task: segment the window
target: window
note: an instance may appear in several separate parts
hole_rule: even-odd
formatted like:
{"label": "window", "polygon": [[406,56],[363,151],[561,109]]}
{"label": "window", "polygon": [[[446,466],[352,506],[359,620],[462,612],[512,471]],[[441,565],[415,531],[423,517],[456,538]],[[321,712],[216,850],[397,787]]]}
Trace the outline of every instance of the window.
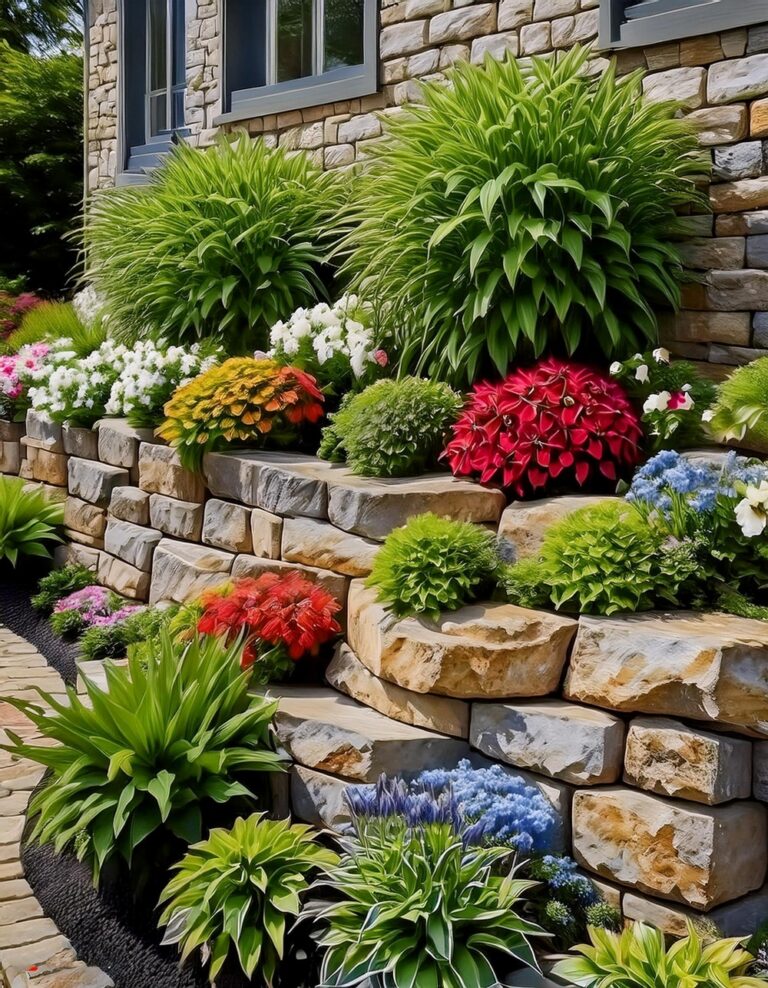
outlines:
{"label": "window", "polygon": [[231,110],[216,122],[241,119],[357,97],[375,92],[377,85],[377,0],[227,0],[225,21],[226,87]]}
{"label": "window", "polygon": [[600,0],[600,44],[604,48],[640,46],[730,29],[768,20],[768,0]]}

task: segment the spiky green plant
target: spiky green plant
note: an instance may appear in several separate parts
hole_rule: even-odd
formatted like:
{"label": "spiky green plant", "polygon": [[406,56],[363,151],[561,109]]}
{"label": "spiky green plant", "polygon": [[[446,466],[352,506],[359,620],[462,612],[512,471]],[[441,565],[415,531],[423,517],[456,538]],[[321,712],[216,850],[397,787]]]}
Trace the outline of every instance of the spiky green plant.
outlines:
{"label": "spiky green plant", "polygon": [[230,830],[214,829],[206,840],[192,846],[187,854],[174,868],[175,874],[162,894],[160,902],[166,904],[159,923],[166,927],[163,944],[179,943],[183,959],[205,944],[210,945],[209,978],[213,983],[233,947],[246,977],[251,978],[258,972],[266,985],[271,988],[284,951],[287,921],[299,915],[302,895],[308,889],[310,876],[338,864],[340,856],[316,842],[310,827],[265,819],[264,814],[255,814],[246,819],[238,818]]}
{"label": "spiky green plant", "polygon": [[576,47],[566,54],[523,62],[487,60],[483,67],[460,62],[451,74],[452,86],[424,85],[423,104],[387,120],[388,137],[371,152],[372,162],[361,178],[350,212],[354,225],[343,246],[346,272],[355,290],[365,284],[366,297],[383,305],[382,318],[393,339],[400,372],[421,372],[458,382],[473,382],[478,374],[495,369],[504,374],[513,358],[555,349],[626,356],[656,337],[655,302],[678,306],[681,261],[670,236],[677,206],[706,205],[691,178],[709,170],[691,127],[675,117],[677,105],[644,100],[639,73],[618,80],[613,66],[597,76],[585,73],[589,50]]}
{"label": "spiky green plant", "polygon": [[27,312],[19,329],[12,333],[5,342],[5,348],[10,353],[16,353],[22,346],[38,342],[52,342],[64,339],[71,340],[71,349],[79,356],[86,356],[98,347],[106,338],[106,328],[99,322],[88,328],[79,319],[71,303],[63,302],[44,302]]}
{"label": "spiky green plant", "polygon": [[303,154],[289,156],[281,149],[270,149],[244,135],[230,143],[223,139],[217,146],[203,150],[180,144],[146,187],[123,188],[96,195],[87,211],[85,239],[88,278],[107,302],[111,331],[122,340],[133,340],[149,332],[175,343],[220,334],[231,352],[268,348],[269,326],[324,293],[321,272],[324,256],[334,236],[345,192],[339,176],[316,169]]}
{"label": "spiky green plant", "polygon": [[499,564],[494,534],[477,525],[444,518],[428,513],[411,518],[404,526],[392,531],[376,554],[367,584],[378,589],[378,598],[399,615],[424,615],[438,620],[442,611],[453,611],[479,597],[483,591],[492,587],[494,575]]}
{"label": "spiky green plant", "polygon": [[366,476],[385,477],[413,476],[434,468],[445,443],[448,431],[461,409],[461,396],[443,383],[407,377],[399,380],[381,380],[345,401],[337,413],[330,416],[331,424],[325,429],[319,453],[322,458],[337,462],[347,462],[354,473]]}
{"label": "spiky green plant", "polygon": [[62,542],[56,530],[63,524],[64,513],[62,503],[52,502],[41,488],[30,487],[22,478],[0,475],[0,560],[7,559],[15,568],[20,555],[49,557],[50,553],[44,542]]}
{"label": "spiky green plant", "polygon": [[752,955],[742,948],[743,940],[737,938],[718,940],[706,945],[692,923],[688,922],[688,936],[677,941],[667,950],[663,932],[639,922],[620,933],[589,927],[591,944],[575,948],[582,956],[561,961],[553,968],[553,973],[568,983],[586,988],[691,988],[695,986],[725,988],[766,988],[765,978],[747,976],[745,972],[754,961]]}
{"label": "spiky green plant", "polygon": [[179,838],[189,843],[202,838],[201,803],[207,799],[220,803],[252,795],[240,780],[243,772],[279,771],[284,763],[274,749],[269,729],[277,704],[263,697],[249,695],[249,677],[239,669],[240,641],[226,647],[220,639],[209,637],[181,646],[164,630],[142,654],[142,658],[130,657],[127,666],[105,665],[107,684],[104,689],[85,678],[86,695],[82,697],[70,686],[64,702],[38,689],[45,706],[22,699],[4,698],[35,724],[38,734],[51,745],[36,745],[8,730],[10,742],[2,748],[52,770],[45,784],[30,802],[30,816],[35,820],[31,839],[52,845],[59,852],[72,845],[82,832],[87,839],[77,841],[77,854],[89,860],[96,883],[105,864],[117,856],[140,871],[157,864],[143,859],[142,848],[149,835]]}
{"label": "spiky green plant", "polygon": [[736,440],[748,446],[751,442],[761,449],[768,449],[768,358],[764,357],[736,369],[718,387],[710,427],[713,434],[722,441]]}

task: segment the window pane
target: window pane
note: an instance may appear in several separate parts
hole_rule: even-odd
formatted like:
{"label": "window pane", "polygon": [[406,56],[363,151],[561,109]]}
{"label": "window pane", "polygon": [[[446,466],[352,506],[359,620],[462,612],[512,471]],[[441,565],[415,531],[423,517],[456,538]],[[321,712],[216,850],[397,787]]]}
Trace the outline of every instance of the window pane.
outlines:
{"label": "window pane", "polygon": [[149,101],[149,135],[154,136],[169,129],[167,117],[168,106],[167,95],[165,91],[159,95],[150,96]]}
{"label": "window pane", "polygon": [[305,77],[313,74],[313,33],[312,29],[313,13],[313,0],[278,0],[277,7],[278,12],[277,39],[277,81],[282,82]]}
{"label": "window pane", "polygon": [[149,80],[149,90],[153,92],[167,87],[167,28],[166,15],[167,11],[166,0],[149,0],[149,29],[148,48]]}
{"label": "window pane", "polygon": [[324,49],[324,72],[342,66],[352,66],[362,64],[364,60],[363,51],[363,18],[364,0],[325,0]]}

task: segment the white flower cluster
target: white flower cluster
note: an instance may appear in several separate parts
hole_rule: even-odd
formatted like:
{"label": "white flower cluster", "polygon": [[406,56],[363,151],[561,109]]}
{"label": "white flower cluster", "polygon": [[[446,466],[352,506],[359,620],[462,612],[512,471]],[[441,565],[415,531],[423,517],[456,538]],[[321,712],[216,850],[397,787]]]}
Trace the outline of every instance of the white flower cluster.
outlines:
{"label": "white flower cluster", "polygon": [[768,521],[768,481],[763,480],[759,485],[747,485],[742,499],[735,507],[736,520],[745,536],[750,538],[762,535]]}
{"label": "white flower cluster", "polygon": [[138,342],[124,357],[121,373],[112,385],[105,410],[107,416],[125,416],[137,409],[149,410],[164,404],[174,390],[214,365],[219,360],[216,355],[202,356],[199,344],[188,347],[175,346],[163,347],[150,341]]}
{"label": "white flower cluster", "polygon": [[321,366],[338,357],[346,358],[355,377],[360,379],[370,366],[386,360],[382,352],[376,348],[370,323],[371,306],[359,300],[357,296],[352,294],[343,296],[331,306],[323,302],[309,309],[298,308],[286,322],[279,321],[272,327],[270,335],[271,349],[268,356],[278,359],[290,359],[299,355],[315,360]]}
{"label": "white flower cluster", "polygon": [[45,365],[31,376],[28,394],[33,408],[46,411],[56,417],[77,417],[77,413],[102,413],[111,388],[123,370],[128,349],[123,345],[108,340],[86,357],[80,358],[72,351],[63,350],[58,352],[56,360]]}
{"label": "white flower cluster", "polygon": [[83,325],[90,328],[100,319],[104,318],[105,302],[92,285],[89,285],[73,296],[72,304],[78,318]]}

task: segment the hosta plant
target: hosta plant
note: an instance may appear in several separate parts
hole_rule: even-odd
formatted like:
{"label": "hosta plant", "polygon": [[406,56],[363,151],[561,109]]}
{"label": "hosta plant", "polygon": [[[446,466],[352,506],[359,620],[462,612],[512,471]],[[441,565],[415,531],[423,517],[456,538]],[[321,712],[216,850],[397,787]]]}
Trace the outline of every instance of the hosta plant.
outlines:
{"label": "hosta plant", "polygon": [[0,561],[7,560],[15,568],[20,556],[30,556],[49,557],[50,553],[46,543],[62,541],[57,531],[63,523],[64,510],[61,503],[50,501],[42,489],[30,487],[20,478],[0,475]]}
{"label": "hosta plant", "polygon": [[603,374],[584,366],[550,357],[527,369],[515,370],[499,383],[477,384],[452,431],[452,436],[444,455],[454,474],[476,476],[481,482],[497,484],[519,497],[561,489],[614,485],[640,462],[643,432],[638,417],[621,386]]}
{"label": "hosta plant", "polygon": [[338,412],[330,416],[331,424],[325,429],[319,455],[333,461],[347,463],[354,473],[374,477],[394,477],[416,475],[434,468],[451,424],[461,408],[461,397],[445,384],[407,376],[400,380],[381,380],[345,401]]}
{"label": "hosta plant", "polygon": [[746,446],[761,450],[768,450],[768,358],[763,357],[737,369],[719,385],[709,425],[712,432],[718,440],[725,441],[734,440]]}
{"label": "hosta plant", "polygon": [[300,912],[302,899],[313,876],[338,864],[339,855],[317,843],[309,827],[265,819],[264,814],[254,814],[246,819],[238,818],[230,830],[216,829],[203,841],[192,846],[186,855],[174,868],[175,874],[160,897],[165,906],[159,924],[166,926],[163,944],[178,943],[183,959],[206,944],[210,949],[208,974],[213,983],[230,953],[236,953],[242,970],[249,979],[259,974],[259,981],[272,988],[284,951],[288,929]]}
{"label": "hosta plant", "polygon": [[277,704],[263,697],[249,695],[249,678],[242,673],[238,664],[239,642],[228,646],[216,638],[195,639],[181,649],[165,630],[141,658],[129,657],[127,666],[106,665],[106,688],[85,679],[86,695],[81,697],[69,686],[65,702],[38,689],[45,706],[22,699],[6,698],[31,721],[46,744],[40,746],[8,731],[7,751],[39,763],[52,771],[31,802],[32,840],[52,845],[59,852],[71,847],[88,860],[97,883],[103,868],[113,859],[121,859],[144,875],[147,868],[156,868],[157,843],[174,837],[188,843],[201,839],[203,827],[201,805],[207,800],[219,803],[253,795],[243,782],[243,773],[280,771],[283,761],[274,750],[269,728]]}
{"label": "hosta plant", "polygon": [[85,240],[88,276],[109,307],[110,331],[131,342],[150,334],[179,344],[212,335],[222,338],[232,354],[267,346],[269,328],[297,308],[312,303],[323,294],[322,272],[325,254],[338,228],[344,193],[339,176],[318,170],[303,154],[293,155],[243,136],[230,143],[223,139],[215,146],[202,151],[181,142],[146,187],[117,189],[93,198],[86,217]]}
{"label": "hosta plant", "polygon": [[401,371],[418,372],[469,384],[484,372],[506,373],[512,359],[540,355],[545,349],[627,356],[657,336],[653,304],[679,305],[680,256],[669,235],[678,208],[705,203],[692,180],[708,170],[692,128],[676,117],[678,106],[644,99],[640,73],[618,78],[614,65],[599,74],[585,72],[589,51],[578,46],[558,57],[456,64],[449,85],[424,84],[421,103],[388,120],[385,140],[373,150],[370,166],[361,177],[351,210],[353,226],[343,247],[353,290],[363,290],[374,304],[382,303],[383,328],[391,334]]}
{"label": "hosta plant", "polygon": [[405,525],[391,532],[377,553],[367,583],[378,590],[378,596],[396,615],[423,615],[438,621],[442,611],[453,611],[478,598],[491,587],[499,564],[494,535],[480,526],[440,517],[433,514],[423,514],[410,519]]}
{"label": "hosta plant", "polygon": [[638,922],[619,933],[593,928],[589,930],[591,944],[575,948],[583,956],[559,961],[553,972],[568,983],[585,988],[690,988],[695,985],[722,988],[765,988],[765,978],[747,976],[746,971],[755,958],[742,947],[743,941],[736,938],[705,943],[689,920],[687,936],[667,948],[663,932]]}
{"label": "hosta plant", "polygon": [[323,415],[323,397],[313,377],[292,367],[282,367],[270,359],[232,358],[220,365],[213,367],[178,389],[165,406],[166,419],[157,433],[175,447],[183,464],[191,469],[198,469],[204,454],[231,443],[263,444],[268,438],[271,443],[285,444],[297,436],[297,426],[304,422],[315,422]]}

